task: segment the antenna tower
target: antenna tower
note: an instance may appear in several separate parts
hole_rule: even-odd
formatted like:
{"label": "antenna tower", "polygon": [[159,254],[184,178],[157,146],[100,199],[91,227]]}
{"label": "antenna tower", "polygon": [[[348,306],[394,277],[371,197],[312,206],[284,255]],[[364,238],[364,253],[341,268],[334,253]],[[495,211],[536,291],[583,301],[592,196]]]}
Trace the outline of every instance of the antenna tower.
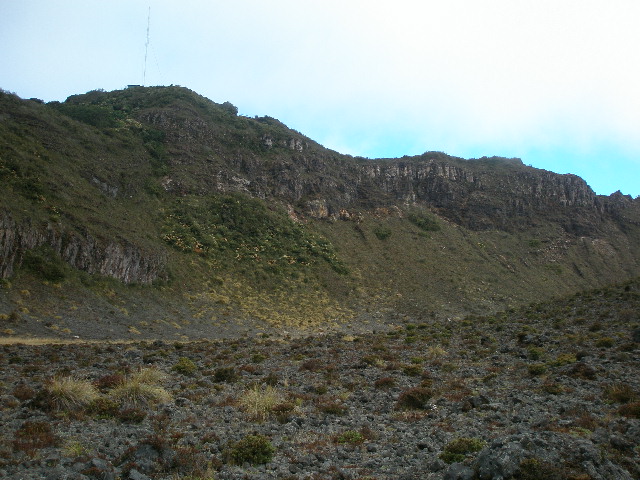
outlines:
{"label": "antenna tower", "polygon": [[148,20],[147,25],[146,36],[145,53],[144,60],[143,81],[143,86],[146,86],[146,79],[147,59],[149,42],[150,34],[150,16],[151,8],[149,5],[148,14]]}

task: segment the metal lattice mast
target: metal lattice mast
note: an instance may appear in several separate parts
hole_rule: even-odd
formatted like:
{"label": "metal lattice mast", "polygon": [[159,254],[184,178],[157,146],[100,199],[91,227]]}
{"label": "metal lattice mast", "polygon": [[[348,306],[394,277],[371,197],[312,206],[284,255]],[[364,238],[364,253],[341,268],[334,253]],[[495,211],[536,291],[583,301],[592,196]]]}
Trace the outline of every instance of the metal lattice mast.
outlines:
{"label": "metal lattice mast", "polygon": [[146,80],[147,60],[149,43],[150,35],[150,16],[151,8],[149,5],[148,16],[148,20],[147,24],[146,37],[145,52],[144,61],[143,80],[142,85],[146,87]]}

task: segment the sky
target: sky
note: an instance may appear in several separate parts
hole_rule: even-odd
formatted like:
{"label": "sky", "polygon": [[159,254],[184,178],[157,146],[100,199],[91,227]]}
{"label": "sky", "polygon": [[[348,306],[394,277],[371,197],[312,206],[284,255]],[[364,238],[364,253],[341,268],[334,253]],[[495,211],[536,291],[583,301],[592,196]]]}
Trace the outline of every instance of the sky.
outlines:
{"label": "sky", "polygon": [[185,86],[218,103],[230,100],[246,116],[272,116],[321,144],[338,152],[371,158],[396,157],[439,151],[465,158],[488,156],[520,157],[527,166],[582,176],[597,194],[608,195],[619,190],[636,198],[640,191],[640,0],[629,0],[253,0],[0,0],[0,88],[26,98],[64,101],[68,96],[96,89],[117,90],[129,84]]}

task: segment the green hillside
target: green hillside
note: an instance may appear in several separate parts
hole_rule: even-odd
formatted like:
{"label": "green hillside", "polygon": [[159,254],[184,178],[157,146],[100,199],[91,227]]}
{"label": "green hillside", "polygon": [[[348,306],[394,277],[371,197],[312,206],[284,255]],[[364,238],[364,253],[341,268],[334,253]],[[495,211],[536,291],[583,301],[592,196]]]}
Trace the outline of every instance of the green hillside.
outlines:
{"label": "green hillside", "polygon": [[596,197],[581,179],[530,168],[517,159],[486,158],[470,161],[435,152],[399,159],[367,160],[334,153],[271,117],[240,117],[231,102],[217,104],[183,87],[138,87],[112,92],[95,91],[50,103],[22,99],[4,92],[0,94],[0,270],[0,313],[4,335],[75,336],[94,338],[192,338],[312,329],[375,329],[392,322],[483,314],[640,276],[640,200],[618,195]]}

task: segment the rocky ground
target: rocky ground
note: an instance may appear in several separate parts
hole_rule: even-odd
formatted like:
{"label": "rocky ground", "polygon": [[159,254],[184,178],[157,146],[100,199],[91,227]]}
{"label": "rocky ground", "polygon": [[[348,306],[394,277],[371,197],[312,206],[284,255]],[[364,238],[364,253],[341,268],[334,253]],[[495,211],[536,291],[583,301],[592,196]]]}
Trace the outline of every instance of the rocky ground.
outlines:
{"label": "rocky ground", "polygon": [[255,338],[177,343],[166,341],[56,345],[9,344],[0,347],[0,477],[10,479],[380,479],[556,479],[595,480],[640,479],[640,286],[632,283],[489,317],[474,317],[452,322],[409,319],[402,326],[366,335],[340,334],[278,339],[267,334]]}

